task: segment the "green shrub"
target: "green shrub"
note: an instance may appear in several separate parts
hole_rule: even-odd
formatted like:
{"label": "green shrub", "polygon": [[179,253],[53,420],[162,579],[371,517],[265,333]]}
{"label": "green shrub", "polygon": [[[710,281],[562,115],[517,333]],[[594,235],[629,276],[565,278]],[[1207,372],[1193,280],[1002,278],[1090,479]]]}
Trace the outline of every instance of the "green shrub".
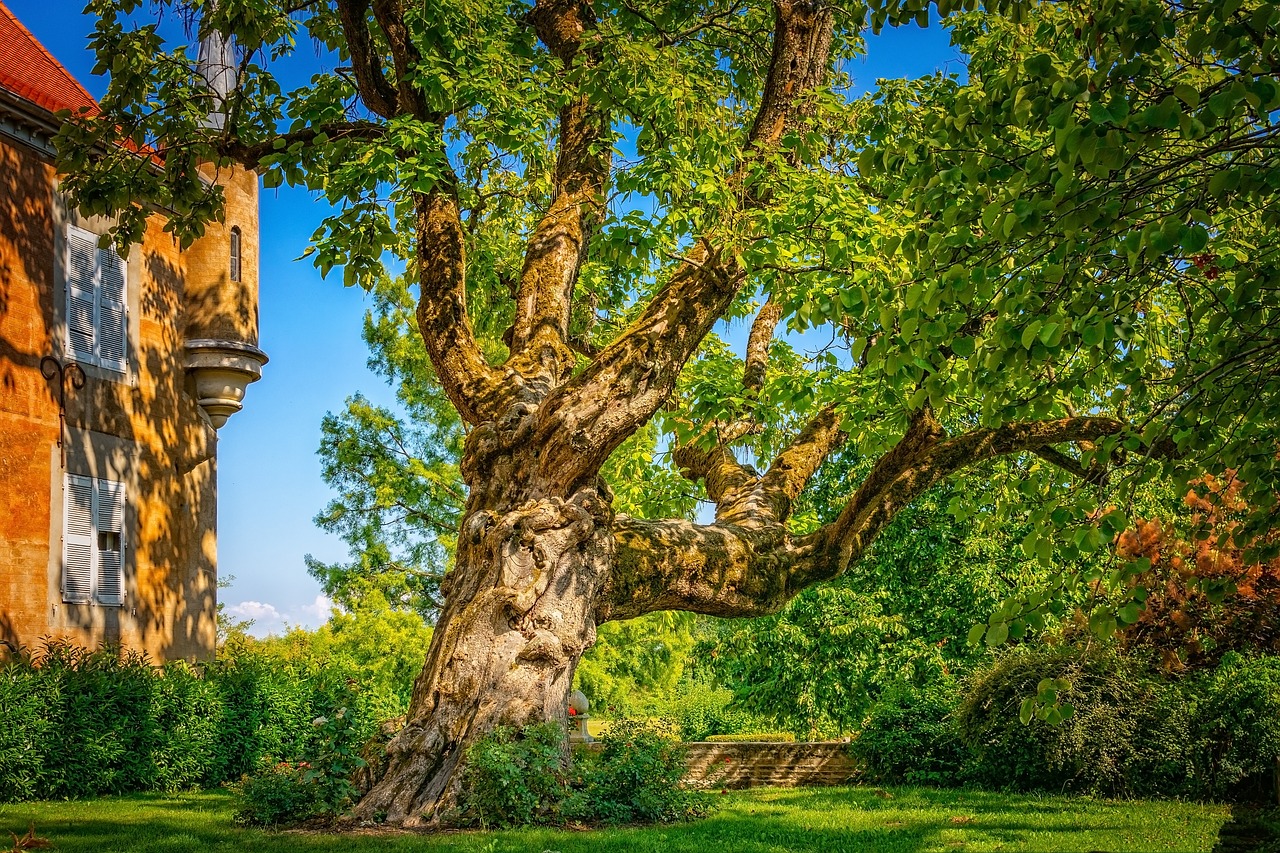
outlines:
{"label": "green shrub", "polygon": [[763,719],[749,712],[730,707],[734,697],[731,691],[699,682],[686,682],[665,701],[653,709],[653,715],[674,725],[678,731],[680,739],[687,742],[702,741],[713,735],[729,735],[761,730],[769,726]]}
{"label": "green shrub", "polygon": [[575,790],[564,804],[563,813],[568,820],[605,824],[671,822],[693,819],[705,815],[711,806],[707,795],[684,788],[681,783],[686,771],[685,749],[652,722],[617,721],[610,724],[600,739],[601,747],[598,755],[584,754],[575,769]]}
{"label": "green shrub", "polygon": [[1272,779],[1280,753],[1280,657],[1246,658],[1233,652],[1224,657],[1216,671],[1196,687],[1195,692],[1201,699],[1196,705],[1193,723],[1195,740],[1194,763],[1207,795],[1240,799],[1264,799],[1274,795]]}
{"label": "green shrub", "polygon": [[317,707],[316,672],[252,653],[239,655],[207,664],[205,674],[221,698],[223,713],[218,723],[219,740],[206,782],[212,784],[241,777],[254,771],[265,760],[298,760],[307,754],[314,732],[311,721],[322,712]]}
{"label": "green shrub", "polygon": [[157,783],[153,752],[164,736],[151,713],[155,682],[152,668],[144,656],[107,646],[91,651],[66,643],[47,644],[28,672],[32,680],[46,680],[54,683],[60,704],[47,712],[56,728],[44,742],[42,784],[37,796],[57,798],[94,796],[150,789]]}
{"label": "green shrub", "polygon": [[796,741],[795,735],[789,732],[745,732],[736,734],[720,735],[710,735],[706,738],[706,742],[721,743],[777,742],[791,743]]}
{"label": "green shrub", "polygon": [[461,771],[461,788],[457,809],[450,821],[464,826],[505,827],[552,823],[557,820],[560,806],[567,794],[567,776],[564,770],[566,733],[563,726],[555,721],[521,728],[499,727],[467,749]]}
{"label": "green shrub", "polygon": [[[1111,796],[1129,796],[1186,792],[1159,787],[1187,774],[1184,748],[1186,715],[1170,713],[1178,703],[1178,687],[1156,678],[1141,662],[1105,649],[1082,650],[1060,647],[1019,647],[999,657],[990,667],[974,676],[955,714],[958,731],[974,756],[973,775],[978,784],[999,789],[1069,791]],[[1028,725],[1019,721],[1019,708],[1025,698],[1036,695],[1039,683],[1046,678],[1065,678],[1071,686],[1059,692],[1059,699],[1073,708],[1071,715],[1057,726],[1033,717]]]}
{"label": "green shrub", "polygon": [[233,788],[239,804],[233,818],[237,824],[267,827],[273,827],[295,824],[316,816],[323,810],[319,787],[305,777],[309,766],[305,763],[295,764],[287,762],[265,762],[255,773],[247,775]]}
{"label": "green shrub", "polygon": [[959,688],[954,682],[944,681],[923,688],[901,683],[887,689],[872,707],[858,735],[850,744],[850,752],[859,762],[863,773],[873,780],[888,784],[917,784],[947,786],[963,784],[969,771],[970,755],[961,740],[952,716],[959,701]]}
{"label": "green shrub", "polygon": [[[361,712],[365,706],[348,686],[350,674],[309,668],[246,653],[197,668],[178,663],[156,669],[143,657],[106,646],[93,652],[62,642],[49,642],[33,656],[21,656],[0,665],[0,801],[94,796],[149,790],[170,791],[200,785],[216,785],[243,776],[263,763],[323,758],[328,766],[352,767],[356,748],[378,723]],[[351,796],[345,772],[327,775],[337,780],[323,799],[331,807]],[[345,708],[339,718],[342,731],[325,732],[311,721]]]}
{"label": "green shrub", "polygon": [[167,665],[160,674],[153,697],[155,722],[164,736],[156,746],[153,758],[156,768],[156,788],[169,792],[196,787],[211,780],[211,767],[220,745],[219,723],[225,711],[225,706],[214,685],[186,663],[176,662]]}
{"label": "green shrub", "polygon": [[687,790],[680,784],[686,770],[684,747],[654,722],[614,721],[600,739],[600,750],[578,750],[571,779],[563,764],[565,733],[560,723],[552,722],[519,728],[499,727],[467,750],[461,770],[461,789],[457,808],[449,821],[460,826],[503,827],[552,824],[566,821],[599,824],[670,822],[700,817],[709,810],[710,799],[704,794]]}
{"label": "green shrub", "polygon": [[31,662],[26,658],[17,658],[0,665],[0,746],[0,802],[11,802],[41,797],[48,789],[45,756],[53,739],[58,736],[61,702],[59,681],[34,677]]}

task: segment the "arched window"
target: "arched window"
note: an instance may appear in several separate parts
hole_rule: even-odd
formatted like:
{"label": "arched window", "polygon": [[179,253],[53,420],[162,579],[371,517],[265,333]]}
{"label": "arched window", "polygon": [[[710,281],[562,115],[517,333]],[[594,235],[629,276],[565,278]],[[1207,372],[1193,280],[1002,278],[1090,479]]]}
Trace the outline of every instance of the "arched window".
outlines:
{"label": "arched window", "polygon": [[230,234],[230,280],[237,282],[241,281],[242,259],[241,234],[239,227],[232,227]]}

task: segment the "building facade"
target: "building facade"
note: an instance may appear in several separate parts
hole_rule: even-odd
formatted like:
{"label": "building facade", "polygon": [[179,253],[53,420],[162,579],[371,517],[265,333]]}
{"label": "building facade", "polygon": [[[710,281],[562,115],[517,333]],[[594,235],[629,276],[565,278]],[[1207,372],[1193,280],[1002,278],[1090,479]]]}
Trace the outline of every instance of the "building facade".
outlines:
{"label": "building facade", "polygon": [[[208,658],[213,654],[216,624],[217,429],[239,408],[246,384],[257,379],[267,358],[258,348],[258,184],[256,174],[237,169],[206,170],[205,179],[222,185],[227,201],[225,218],[185,251],[164,231],[164,212],[152,214],[143,241],[122,255],[98,244],[112,221],[82,216],[61,196],[51,140],[59,127],[58,110],[96,109],[93,99],[0,2],[0,652],[36,648],[43,639],[65,639],[88,647],[106,643],[145,652],[155,661]],[[227,55],[225,45],[214,45],[210,56]]]}

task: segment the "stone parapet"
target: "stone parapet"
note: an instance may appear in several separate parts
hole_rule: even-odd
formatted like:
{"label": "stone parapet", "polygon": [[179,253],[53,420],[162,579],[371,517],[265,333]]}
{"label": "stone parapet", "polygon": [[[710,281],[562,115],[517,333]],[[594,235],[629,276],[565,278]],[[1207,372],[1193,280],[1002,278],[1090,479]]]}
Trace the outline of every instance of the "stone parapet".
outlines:
{"label": "stone parapet", "polygon": [[[687,782],[698,787],[738,789],[754,787],[799,787],[849,784],[857,779],[858,767],[848,751],[848,743],[841,741],[789,743],[761,742],[720,743],[696,742],[686,744],[688,769]],[[597,744],[575,744],[575,749],[596,750],[602,748]]]}

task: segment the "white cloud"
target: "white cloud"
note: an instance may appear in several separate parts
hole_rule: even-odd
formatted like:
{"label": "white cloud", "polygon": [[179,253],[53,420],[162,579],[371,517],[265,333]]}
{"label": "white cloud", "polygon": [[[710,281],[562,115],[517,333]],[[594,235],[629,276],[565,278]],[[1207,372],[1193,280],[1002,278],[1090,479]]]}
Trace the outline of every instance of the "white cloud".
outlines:
{"label": "white cloud", "polygon": [[261,638],[273,634],[282,634],[292,627],[314,628],[328,621],[333,604],[327,596],[320,594],[311,603],[292,606],[283,610],[270,603],[250,600],[226,605],[226,612],[234,621],[251,620],[253,624],[247,629],[250,635]]}
{"label": "white cloud", "polygon": [[325,595],[319,593],[311,604],[298,607],[293,610],[299,617],[295,620],[290,620],[292,624],[297,624],[309,627],[315,627],[328,621],[333,605],[332,600]]}
{"label": "white cloud", "polygon": [[283,614],[273,605],[266,603],[251,600],[227,606],[226,613],[237,619],[246,619],[272,621],[283,620]]}

